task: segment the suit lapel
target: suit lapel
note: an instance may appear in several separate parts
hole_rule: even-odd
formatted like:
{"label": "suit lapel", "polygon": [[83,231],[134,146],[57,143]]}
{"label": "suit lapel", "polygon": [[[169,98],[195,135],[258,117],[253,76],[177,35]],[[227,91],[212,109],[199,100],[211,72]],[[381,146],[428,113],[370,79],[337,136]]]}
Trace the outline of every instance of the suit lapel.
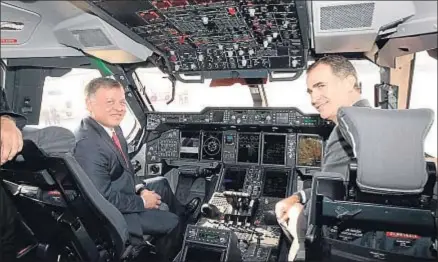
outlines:
{"label": "suit lapel", "polygon": [[[86,123],[94,129],[111,149],[116,155],[118,160],[125,169],[131,170],[131,166],[130,163],[127,163],[125,159],[120,151],[115,144],[112,139],[108,134],[103,127],[98,124],[95,120],[90,117],[89,117],[85,119]],[[124,148],[123,144],[125,139],[121,139],[119,133],[118,135],[116,130],[116,133],[122,145],[122,149]],[[127,153],[125,157],[128,157]],[[129,158],[128,161],[129,162]]]}

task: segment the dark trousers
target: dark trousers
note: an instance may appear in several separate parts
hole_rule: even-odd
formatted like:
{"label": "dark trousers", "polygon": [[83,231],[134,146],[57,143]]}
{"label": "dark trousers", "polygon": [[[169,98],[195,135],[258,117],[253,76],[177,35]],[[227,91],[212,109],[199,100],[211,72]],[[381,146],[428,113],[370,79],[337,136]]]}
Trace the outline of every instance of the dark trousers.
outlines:
{"label": "dark trousers", "polygon": [[151,178],[144,180],[145,188],[151,191],[155,191],[159,196],[160,194],[162,202],[167,204],[169,208],[169,211],[179,216],[183,216],[184,214],[185,209],[182,205],[177,199],[173,192],[167,179],[161,176],[157,177]]}
{"label": "dark trousers", "polygon": [[15,207],[10,198],[6,193],[1,180],[0,181],[0,261],[14,261],[16,256],[15,237],[14,230],[15,232],[15,223],[17,211],[16,211]]}
{"label": "dark trousers", "polygon": [[154,191],[161,196],[161,201],[169,206],[169,211],[155,210],[149,210],[141,213],[142,221],[142,227],[144,234],[150,234],[150,232],[156,232],[157,228],[162,228],[163,226],[166,233],[159,236],[155,244],[158,254],[162,261],[172,261],[181,248],[183,240],[183,235],[185,231],[187,220],[185,216],[185,208],[177,199],[172,191],[167,179],[163,177],[156,177],[145,180],[145,187],[149,190]]}

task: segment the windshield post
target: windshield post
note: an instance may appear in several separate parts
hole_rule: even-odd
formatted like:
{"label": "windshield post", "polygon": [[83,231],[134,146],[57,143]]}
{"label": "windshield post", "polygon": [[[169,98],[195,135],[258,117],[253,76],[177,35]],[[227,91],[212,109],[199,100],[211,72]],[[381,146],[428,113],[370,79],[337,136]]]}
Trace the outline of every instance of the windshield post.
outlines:
{"label": "windshield post", "polygon": [[172,85],[172,89],[171,98],[165,103],[168,105],[174,101],[175,97],[176,82],[176,78],[170,75],[169,75],[168,79],[171,81]]}
{"label": "windshield post", "polygon": [[410,100],[412,84],[414,68],[415,64],[415,52],[414,54],[410,54],[402,56],[396,58],[395,68],[390,68],[389,77],[389,84],[394,85],[398,87],[397,109],[408,109]]}
{"label": "windshield post", "polygon": [[253,101],[253,106],[255,107],[259,107],[263,106],[263,102],[261,94],[260,95],[259,85],[248,85],[249,90]]}
{"label": "windshield post", "polygon": [[250,92],[253,102],[253,106],[256,107],[268,107],[268,102],[266,92],[264,85],[264,79],[245,79],[245,83],[246,82]]}
{"label": "windshield post", "polygon": [[374,92],[375,92],[374,102],[375,102],[374,106],[383,109],[398,109],[398,86],[393,85],[389,84],[390,82],[390,75],[391,71],[389,67],[380,67],[380,84],[376,84]]}

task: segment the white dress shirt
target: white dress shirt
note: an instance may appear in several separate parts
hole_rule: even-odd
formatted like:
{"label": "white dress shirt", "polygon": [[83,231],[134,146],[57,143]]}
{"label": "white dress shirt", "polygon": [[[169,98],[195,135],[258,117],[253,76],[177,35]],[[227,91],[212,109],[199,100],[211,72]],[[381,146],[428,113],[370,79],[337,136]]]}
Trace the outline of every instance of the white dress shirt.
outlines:
{"label": "white dress shirt", "polygon": [[111,138],[112,138],[114,130],[114,128],[110,128],[103,125],[99,123],[98,123],[108,134],[110,137]]}

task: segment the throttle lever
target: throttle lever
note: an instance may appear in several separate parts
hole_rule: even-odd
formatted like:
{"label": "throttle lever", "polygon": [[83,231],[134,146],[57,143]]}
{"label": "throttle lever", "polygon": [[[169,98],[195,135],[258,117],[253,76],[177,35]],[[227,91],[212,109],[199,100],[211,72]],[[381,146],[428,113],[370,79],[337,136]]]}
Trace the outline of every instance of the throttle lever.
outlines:
{"label": "throttle lever", "polygon": [[217,207],[216,205],[206,203],[201,206],[201,213],[204,217],[212,219],[216,219],[220,217],[221,213]]}

